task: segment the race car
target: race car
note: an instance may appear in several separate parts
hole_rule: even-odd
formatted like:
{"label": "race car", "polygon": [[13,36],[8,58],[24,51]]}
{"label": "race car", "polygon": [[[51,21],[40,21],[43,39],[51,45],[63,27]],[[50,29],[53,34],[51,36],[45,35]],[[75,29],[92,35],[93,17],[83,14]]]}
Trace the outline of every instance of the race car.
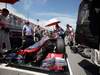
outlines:
{"label": "race car", "polygon": [[7,52],[5,56],[4,60],[8,62],[7,63],[11,66],[11,65],[19,67],[17,66],[19,66],[25,69],[25,68],[34,69],[32,68],[44,71],[51,71],[56,72],[69,73],[69,72],[66,59],[67,59],[67,55],[65,51],[65,49],[64,40],[60,37],[55,38],[53,37],[48,36],[44,36],[42,39],[34,44],[23,50],[21,49],[13,51],[15,50],[12,50]]}

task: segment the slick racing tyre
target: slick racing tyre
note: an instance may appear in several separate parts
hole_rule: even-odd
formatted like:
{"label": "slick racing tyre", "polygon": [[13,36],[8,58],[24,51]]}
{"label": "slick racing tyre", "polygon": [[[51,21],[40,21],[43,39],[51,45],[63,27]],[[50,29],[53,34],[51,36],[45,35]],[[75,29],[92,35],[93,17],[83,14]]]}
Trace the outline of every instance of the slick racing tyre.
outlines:
{"label": "slick racing tyre", "polygon": [[56,52],[61,53],[65,53],[65,47],[64,40],[62,38],[58,38],[56,42]]}

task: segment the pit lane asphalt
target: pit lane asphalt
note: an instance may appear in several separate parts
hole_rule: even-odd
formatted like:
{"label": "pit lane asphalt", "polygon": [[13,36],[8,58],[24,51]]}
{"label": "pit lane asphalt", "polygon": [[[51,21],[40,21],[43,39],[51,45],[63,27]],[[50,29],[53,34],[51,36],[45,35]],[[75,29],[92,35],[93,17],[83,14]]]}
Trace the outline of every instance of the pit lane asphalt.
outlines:
{"label": "pit lane asphalt", "polygon": [[[83,57],[79,54],[78,53],[74,53],[70,48],[69,46],[66,46],[66,52],[68,55],[68,60],[70,69],[70,73],[72,73],[69,75],[100,75],[99,72],[99,68],[98,70],[97,66],[93,65],[90,60],[91,59],[87,59]],[[66,45],[66,42],[65,43]]]}

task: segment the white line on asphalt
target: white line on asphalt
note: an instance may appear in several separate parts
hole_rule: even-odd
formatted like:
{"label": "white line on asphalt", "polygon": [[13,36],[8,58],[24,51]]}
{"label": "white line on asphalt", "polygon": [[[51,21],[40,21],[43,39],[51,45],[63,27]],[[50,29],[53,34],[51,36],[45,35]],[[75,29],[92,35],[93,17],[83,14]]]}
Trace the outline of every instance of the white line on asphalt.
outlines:
{"label": "white line on asphalt", "polygon": [[71,67],[69,63],[69,60],[67,59],[68,66],[70,74],[70,75],[74,75],[73,74]]}
{"label": "white line on asphalt", "polygon": [[[0,67],[0,72],[2,70],[7,71],[8,73],[8,74],[12,72],[10,71],[15,71],[20,73],[24,73],[32,75],[49,75],[44,73],[32,71],[20,69],[10,67],[6,67],[7,64],[1,64]],[[8,71],[9,71],[10,72],[8,72]]]}

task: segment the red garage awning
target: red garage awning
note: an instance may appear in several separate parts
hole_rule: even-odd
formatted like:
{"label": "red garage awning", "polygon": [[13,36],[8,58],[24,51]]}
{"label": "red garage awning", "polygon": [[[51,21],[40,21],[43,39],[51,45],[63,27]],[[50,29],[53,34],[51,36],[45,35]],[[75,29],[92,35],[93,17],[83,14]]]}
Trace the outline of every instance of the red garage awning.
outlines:
{"label": "red garage awning", "polygon": [[0,0],[0,2],[5,3],[13,4],[17,2],[18,1],[20,0]]}

